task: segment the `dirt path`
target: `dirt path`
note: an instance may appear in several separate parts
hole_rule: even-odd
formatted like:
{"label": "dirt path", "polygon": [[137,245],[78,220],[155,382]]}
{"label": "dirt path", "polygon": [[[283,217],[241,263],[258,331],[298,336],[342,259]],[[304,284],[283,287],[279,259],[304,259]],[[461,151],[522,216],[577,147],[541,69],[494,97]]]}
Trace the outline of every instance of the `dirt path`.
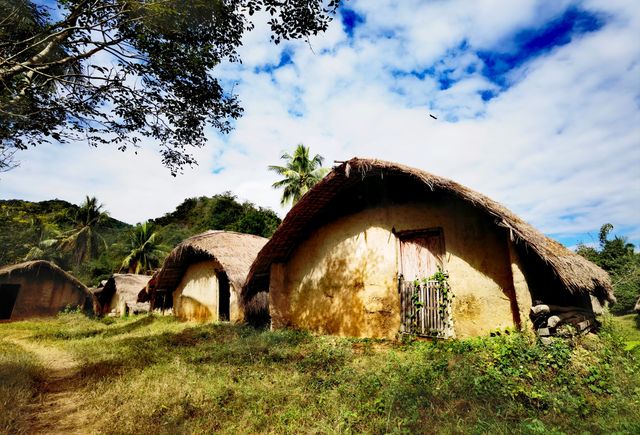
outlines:
{"label": "dirt path", "polygon": [[40,394],[35,399],[30,408],[30,434],[74,434],[87,433],[87,428],[81,412],[81,378],[79,378],[80,364],[72,355],[56,347],[41,344],[22,338],[15,338],[10,340],[36,356],[44,368],[44,378],[40,386]]}

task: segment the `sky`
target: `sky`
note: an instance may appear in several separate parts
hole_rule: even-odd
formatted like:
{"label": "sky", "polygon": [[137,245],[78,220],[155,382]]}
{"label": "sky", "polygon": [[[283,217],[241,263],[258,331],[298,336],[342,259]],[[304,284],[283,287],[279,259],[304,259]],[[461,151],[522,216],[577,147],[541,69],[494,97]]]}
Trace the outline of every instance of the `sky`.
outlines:
{"label": "sky", "polygon": [[278,158],[301,142],[325,158],[326,167],[353,157],[378,158],[409,165],[455,180],[498,201],[549,236],[573,248],[578,242],[595,243],[600,225],[610,221],[615,231],[640,246],[640,4],[637,0],[517,0],[432,1],[352,0],[345,2],[327,32],[310,40],[272,44],[265,16],[255,18],[256,30],[245,35],[240,52],[243,64],[224,64],[214,73],[238,95],[246,112],[229,135],[207,129],[208,146],[193,152],[200,163],[174,178],[162,164],[157,145],[149,141],[136,151],[119,152],[113,147],[90,148],[86,143],[44,145],[20,153],[21,167],[0,175],[0,199],[43,200],[57,198],[79,204],[86,195],[96,196],[113,217],[132,224],[170,212],[187,197],[208,196],[231,190],[240,199],[274,209],[282,218],[289,209],[279,206],[280,192],[270,187],[278,178],[266,166],[283,163]]}

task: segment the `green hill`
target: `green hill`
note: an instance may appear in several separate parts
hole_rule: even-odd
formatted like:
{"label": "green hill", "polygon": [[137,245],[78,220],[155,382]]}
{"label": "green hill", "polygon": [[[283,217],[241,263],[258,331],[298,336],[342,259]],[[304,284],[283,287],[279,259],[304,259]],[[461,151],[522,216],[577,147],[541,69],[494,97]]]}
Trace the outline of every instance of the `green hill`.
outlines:
{"label": "green hill", "polygon": [[[74,222],[73,217],[79,208],[78,205],[57,199],[39,202],[33,202],[21,200],[0,200],[0,244],[3,248],[0,252],[0,266],[20,262],[29,259],[45,259],[53,261],[76,276],[87,285],[94,286],[102,279],[119,270],[123,258],[127,255],[130,236],[133,226],[110,217],[106,218],[96,230],[105,241],[97,258],[77,266],[73,265],[65,255],[56,249],[56,242],[74,230]],[[208,230],[221,230],[236,231],[270,237],[280,223],[280,219],[272,210],[256,206],[249,202],[240,203],[233,194],[228,192],[210,197],[187,198],[172,212],[158,218],[150,219],[159,235],[163,245],[172,248],[186,238]]]}
{"label": "green hill", "polygon": [[264,237],[270,237],[280,223],[280,218],[270,209],[259,207],[250,202],[240,203],[230,191],[225,193],[208,197],[186,198],[174,211],[156,219],[151,219],[160,229],[160,233],[167,244],[174,245],[188,237],[209,230],[226,230],[258,235]]}
{"label": "green hill", "polygon": [[[59,237],[73,229],[73,216],[79,207],[69,202],[57,199],[38,202],[14,200],[0,200],[0,245],[4,247],[0,252],[0,265],[15,263],[23,260],[31,250],[44,240]],[[128,230],[132,226],[109,216],[101,226],[101,232],[108,245],[116,242],[120,234]]]}

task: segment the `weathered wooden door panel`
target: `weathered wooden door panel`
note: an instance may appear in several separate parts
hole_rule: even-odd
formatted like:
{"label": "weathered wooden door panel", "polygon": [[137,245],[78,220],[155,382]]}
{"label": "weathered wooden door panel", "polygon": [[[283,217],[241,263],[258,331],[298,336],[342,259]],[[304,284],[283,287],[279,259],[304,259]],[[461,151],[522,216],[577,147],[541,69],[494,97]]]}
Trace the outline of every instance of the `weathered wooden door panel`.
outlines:
{"label": "weathered wooden door panel", "polygon": [[399,281],[398,286],[401,304],[401,332],[425,336],[446,337],[451,336],[451,321],[450,298],[448,287],[443,288],[441,283],[429,280],[443,265],[443,260],[445,252],[442,231],[437,229],[399,235],[400,245]]}
{"label": "weathered wooden door panel", "polygon": [[413,280],[417,278],[426,278],[434,274],[437,270],[438,266],[442,266],[442,260],[444,256],[444,245],[441,231],[431,231],[426,233],[403,236],[400,237],[400,272],[406,280]]}

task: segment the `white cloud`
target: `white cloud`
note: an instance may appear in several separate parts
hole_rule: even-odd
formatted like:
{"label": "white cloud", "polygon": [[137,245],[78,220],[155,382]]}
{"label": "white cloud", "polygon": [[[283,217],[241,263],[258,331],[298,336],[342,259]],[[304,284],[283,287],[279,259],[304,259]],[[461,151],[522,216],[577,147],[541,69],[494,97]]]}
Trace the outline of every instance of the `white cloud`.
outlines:
{"label": "white cloud", "polygon": [[[153,145],[147,143],[136,156],[105,148],[96,151],[83,145],[45,146],[22,153],[23,166],[0,177],[0,197],[40,200],[58,197],[78,203],[85,194],[96,195],[117,218],[133,223],[171,210],[185,198],[231,190],[241,198],[279,210],[279,193],[269,187],[277,177],[265,169],[268,164],[276,164],[281,153],[302,142],[326,157],[327,163],[356,156],[383,158],[415,166],[457,180],[498,200],[547,233],[564,239],[587,238],[605,222],[611,222],[638,243],[640,236],[638,205],[640,198],[640,47],[635,40],[640,30],[640,6],[634,1],[613,0],[572,3],[577,7],[605,13],[607,23],[601,30],[574,37],[570,43],[553,49],[511,71],[508,76],[513,85],[485,103],[479,91],[500,89],[481,73],[481,62],[473,50],[508,47],[515,32],[528,27],[538,27],[560,15],[571,2],[521,1],[388,2],[347,2],[366,19],[350,41],[337,19],[326,34],[311,39],[311,48],[303,40],[270,45],[265,20],[256,19],[257,29],[246,36],[240,51],[244,64],[225,65],[218,74],[234,84],[246,110],[233,132],[225,138],[210,130],[208,147],[195,151],[201,165],[174,179],[161,165]],[[452,87],[440,91],[437,76],[419,78],[410,73],[434,66],[451,70]],[[277,65],[286,46],[294,63],[270,73],[256,73],[254,68],[268,64]],[[213,168],[224,167],[220,174],[211,173]],[[464,40],[468,48],[459,49]]]}

